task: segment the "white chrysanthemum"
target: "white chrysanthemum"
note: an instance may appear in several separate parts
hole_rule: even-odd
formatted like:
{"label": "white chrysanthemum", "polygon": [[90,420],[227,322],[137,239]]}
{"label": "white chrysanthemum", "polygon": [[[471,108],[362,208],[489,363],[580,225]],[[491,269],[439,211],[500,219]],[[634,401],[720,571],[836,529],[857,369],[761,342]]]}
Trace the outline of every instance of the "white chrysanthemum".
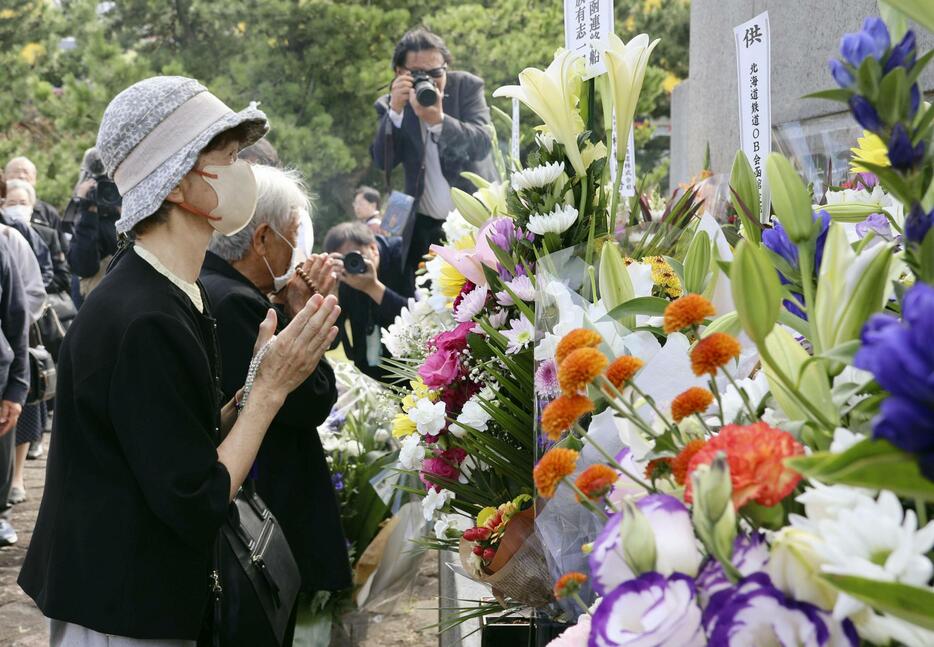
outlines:
{"label": "white chrysanthemum", "polygon": [[542,188],[547,186],[559,178],[564,171],[564,162],[554,162],[514,172],[511,177],[511,182],[513,187],[517,192],[532,189]]}
{"label": "white chrysanthemum", "polygon": [[475,226],[471,224],[455,209],[450,212],[442,225],[447,245],[452,246],[456,246],[459,241],[476,234],[478,230]]}
{"label": "white chrysanthemum", "polygon": [[430,399],[426,398],[422,398],[416,402],[415,406],[409,411],[409,416],[414,423],[419,434],[423,435],[436,435],[445,427],[445,403],[442,401],[432,403]]}
{"label": "white chrysanthemum", "polygon": [[430,523],[434,516],[435,512],[443,508],[449,500],[454,499],[454,493],[446,489],[436,490],[433,488],[429,488],[425,496],[422,500],[422,511],[425,521]]}
{"label": "white chrysanthemum", "polygon": [[402,439],[400,448],[399,461],[403,469],[410,470],[420,470],[424,459],[425,453],[424,447],[421,444],[421,437],[417,434],[411,434]]}
{"label": "white chrysanthemum", "polygon": [[530,216],[527,225],[527,229],[532,232],[539,235],[544,235],[548,233],[561,234],[572,226],[576,221],[578,217],[578,211],[575,206],[563,205],[558,205],[550,214],[535,214]]}
{"label": "white chrysanthemum", "polygon": [[[528,276],[522,275],[515,278],[505,284],[521,301],[532,302],[535,298],[535,288],[531,280]],[[508,306],[515,305],[512,296],[505,290],[496,293],[496,302],[503,306]]]}
{"label": "white chrysanthemum", "polygon": [[489,291],[486,286],[479,286],[474,289],[464,296],[458,305],[453,318],[459,323],[464,323],[470,321],[475,317],[482,312],[485,307],[486,302]]}
{"label": "white chrysanthemum", "polygon": [[478,401],[477,396],[473,396],[464,405],[456,420],[449,428],[450,433],[456,437],[463,437],[469,430],[486,431],[487,425],[491,418],[489,414]]}
{"label": "white chrysanthemum", "polygon": [[[769,392],[769,386],[764,371],[760,371],[755,378],[745,378],[737,382],[738,386],[744,390],[752,407],[757,408],[763,399]],[[744,401],[738,389],[731,384],[724,391],[721,401],[723,417],[726,422],[734,422],[740,414],[747,410]]]}

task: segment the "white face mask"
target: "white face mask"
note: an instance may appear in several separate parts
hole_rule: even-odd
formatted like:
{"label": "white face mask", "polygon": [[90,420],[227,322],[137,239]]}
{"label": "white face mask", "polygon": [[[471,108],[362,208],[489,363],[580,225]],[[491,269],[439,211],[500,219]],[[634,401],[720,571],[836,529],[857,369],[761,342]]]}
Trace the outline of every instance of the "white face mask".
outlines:
{"label": "white face mask", "polygon": [[206,166],[201,169],[192,169],[212,187],[217,197],[217,205],[209,214],[183,201],[180,206],[190,212],[207,218],[215,230],[226,236],[231,236],[242,230],[251,220],[257,203],[257,186],[251,166],[245,160],[237,160],[233,164],[218,166]]}
{"label": "white face mask", "polygon": [[27,224],[30,222],[33,209],[26,205],[14,205],[2,208],[5,215],[15,221]]}
{"label": "white face mask", "polygon": [[270,226],[270,229],[288,245],[292,251],[291,259],[285,274],[277,276],[273,270],[265,254],[263,258],[269,272],[273,279],[273,293],[278,293],[287,285],[294,275],[296,266],[304,260],[304,255],[299,247],[293,245],[280,233],[275,229]]}

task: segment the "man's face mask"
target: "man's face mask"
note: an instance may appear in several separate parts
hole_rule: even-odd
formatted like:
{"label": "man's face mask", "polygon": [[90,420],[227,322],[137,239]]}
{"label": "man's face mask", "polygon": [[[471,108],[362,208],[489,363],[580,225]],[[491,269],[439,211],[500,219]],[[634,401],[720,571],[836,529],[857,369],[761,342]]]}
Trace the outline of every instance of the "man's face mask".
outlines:
{"label": "man's face mask", "polygon": [[304,260],[304,256],[301,249],[289,242],[287,238],[280,233],[274,228],[270,226],[270,230],[272,231],[288,245],[292,252],[289,264],[284,274],[277,276],[273,270],[265,254],[263,259],[273,280],[273,293],[278,293],[286,286],[294,275],[296,266]]}
{"label": "man's face mask", "polygon": [[11,206],[3,207],[3,212],[6,216],[14,221],[26,224],[30,222],[33,209],[27,205],[15,205]]}
{"label": "man's face mask", "polygon": [[209,214],[183,201],[179,206],[190,212],[208,219],[215,230],[226,236],[231,236],[242,230],[251,220],[256,207],[257,197],[257,188],[251,165],[242,160],[238,160],[229,165],[208,166],[191,170],[202,177],[213,189],[217,197],[217,205]]}

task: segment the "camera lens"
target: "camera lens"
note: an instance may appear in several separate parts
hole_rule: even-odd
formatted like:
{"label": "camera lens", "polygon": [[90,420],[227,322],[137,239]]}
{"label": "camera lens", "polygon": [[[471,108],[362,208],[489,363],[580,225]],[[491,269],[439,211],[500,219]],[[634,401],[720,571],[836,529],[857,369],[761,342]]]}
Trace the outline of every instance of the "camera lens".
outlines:
{"label": "camera lens", "polygon": [[439,98],[439,94],[437,88],[426,72],[413,73],[414,89],[417,101],[424,106],[432,106],[436,104]]}
{"label": "camera lens", "polygon": [[344,255],[343,262],[344,268],[348,274],[363,274],[367,272],[367,267],[363,257],[359,252],[351,251]]}

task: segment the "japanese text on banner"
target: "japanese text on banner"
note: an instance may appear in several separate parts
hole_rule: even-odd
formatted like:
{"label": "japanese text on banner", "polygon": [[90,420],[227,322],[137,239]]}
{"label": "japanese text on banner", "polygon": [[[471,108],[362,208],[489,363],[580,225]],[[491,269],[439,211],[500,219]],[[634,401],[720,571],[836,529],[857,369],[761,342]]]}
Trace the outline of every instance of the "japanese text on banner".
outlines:
{"label": "japanese text on banner", "polygon": [[605,63],[602,59],[602,53],[599,48],[607,44],[608,38],[613,29],[613,0],[565,0],[564,5],[565,35],[565,44],[566,48],[581,55],[586,61],[585,79],[589,79],[606,72]]}
{"label": "japanese text on banner", "polygon": [[[629,131],[626,157],[623,164],[623,173],[620,182],[620,196],[625,198],[636,195],[636,191],[634,137],[634,125]],[[616,149],[618,134],[616,123],[615,109],[614,111],[612,125],[612,131],[610,151],[610,166],[611,182],[615,182],[615,177],[617,169]]]}
{"label": "japanese text on banner", "polygon": [[771,149],[770,56],[770,37],[768,13],[764,12],[751,20],[734,28],[737,59],[737,72],[741,145],[751,165],[759,188],[762,219],[767,222],[769,210],[769,194],[765,169],[765,161]]}

